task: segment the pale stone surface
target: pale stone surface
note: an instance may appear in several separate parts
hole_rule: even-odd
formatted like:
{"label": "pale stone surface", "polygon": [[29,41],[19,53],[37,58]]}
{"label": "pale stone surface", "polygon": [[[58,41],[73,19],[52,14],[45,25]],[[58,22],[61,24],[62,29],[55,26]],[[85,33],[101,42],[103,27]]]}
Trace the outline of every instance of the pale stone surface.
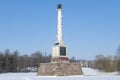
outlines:
{"label": "pale stone surface", "polygon": [[[58,43],[54,44],[52,51],[52,56],[53,58],[62,57],[67,57],[68,53],[67,55],[67,48],[65,44],[63,43]],[[65,55],[61,55],[60,52],[60,47],[65,47],[66,48],[65,53]]]}
{"label": "pale stone surface", "polygon": [[60,8],[56,9],[58,10],[58,22],[57,29],[58,27],[58,32],[57,36],[58,42],[62,42],[62,35],[63,37],[62,30],[62,9]]}
{"label": "pale stone surface", "polygon": [[38,70],[38,74],[36,75],[41,76],[65,76],[78,75],[82,75],[83,73],[81,69],[81,65],[77,63],[41,63],[39,66]]}

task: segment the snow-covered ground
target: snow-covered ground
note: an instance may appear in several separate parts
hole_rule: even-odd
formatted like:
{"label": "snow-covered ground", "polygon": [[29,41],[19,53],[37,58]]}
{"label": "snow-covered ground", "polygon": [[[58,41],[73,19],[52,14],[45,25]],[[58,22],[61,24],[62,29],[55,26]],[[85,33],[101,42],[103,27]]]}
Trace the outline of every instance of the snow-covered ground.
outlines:
{"label": "snow-covered ground", "polygon": [[36,74],[38,73],[8,73],[0,74],[0,80],[120,80],[120,76],[118,75],[116,74],[118,73],[103,73],[99,72],[96,70],[88,68],[82,68],[84,75],[78,76],[69,76],[63,77],[65,76],[59,77],[54,77],[56,76],[52,77],[37,77]]}

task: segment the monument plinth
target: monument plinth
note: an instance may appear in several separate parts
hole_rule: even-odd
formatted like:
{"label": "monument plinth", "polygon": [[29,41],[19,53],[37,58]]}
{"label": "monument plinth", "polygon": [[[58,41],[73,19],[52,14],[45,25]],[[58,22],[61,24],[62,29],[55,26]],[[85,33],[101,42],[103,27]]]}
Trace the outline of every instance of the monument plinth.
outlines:
{"label": "monument plinth", "polygon": [[51,63],[41,63],[38,68],[38,76],[66,76],[75,75],[79,75],[83,74],[82,70],[81,69],[81,65],[77,63],[69,63],[69,58],[67,56],[67,48],[66,43],[65,45],[62,39],[63,36],[62,31],[62,5],[60,4],[59,3],[57,7],[58,15],[58,20],[57,31],[58,29],[57,38],[57,42],[54,43],[52,50],[52,54]]}

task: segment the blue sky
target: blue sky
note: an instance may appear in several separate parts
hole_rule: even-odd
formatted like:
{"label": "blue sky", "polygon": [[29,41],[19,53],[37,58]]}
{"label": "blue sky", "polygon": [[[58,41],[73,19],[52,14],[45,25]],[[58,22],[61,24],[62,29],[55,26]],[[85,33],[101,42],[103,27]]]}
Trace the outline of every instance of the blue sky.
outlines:
{"label": "blue sky", "polygon": [[56,8],[57,4],[62,3],[63,9],[63,32],[64,34],[63,41],[67,44],[68,48],[68,53],[69,57],[75,56],[78,59],[94,59],[97,54],[111,55],[115,55],[117,49],[120,44],[120,1],[118,0],[66,0],[0,0],[0,51],[3,51],[8,48],[12,51],[16,50],[16,49],[22,54],[30,54],[33,52],[37,51],[46,52],[49,54],[53,53],[52,52],[52,47],[54,43],[55,41],[56,43],[57,25],[57,12]]}

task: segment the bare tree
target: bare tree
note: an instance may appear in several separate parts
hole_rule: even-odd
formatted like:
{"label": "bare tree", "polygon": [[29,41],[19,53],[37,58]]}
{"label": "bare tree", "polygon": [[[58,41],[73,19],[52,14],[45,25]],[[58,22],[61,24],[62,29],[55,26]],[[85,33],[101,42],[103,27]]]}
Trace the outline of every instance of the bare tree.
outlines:
{"label": "bare tree", "polygon": [[96,57],[95,64],[95,68],[99,69],[100,71],[111,72],[115,70],[115,66],[114,61],[111,56],[106,56],[106,57],[102,55],[97,55]]}
{"label": "bare tree", "polygon": [[42,60],[43,57],[41,52],[39,51],[36,52],[32,54],[31,55],[31,62],[30,60],[31,64],[31,67],[38,67],[39,63],[43,62],[43,58]]}
{"label": "bare tree", "polygon": [[117,64],[117,69],[119,72],[120,74],[120,47],[119,45],[117,52],[117,59],[118,57]]}
{"label": "bare tree", "polygon": [[95,68],[99,69],[101,72],[103,70],[105,62],[104,61],[104,56],[102,55],[97,55],[95,61]]}

